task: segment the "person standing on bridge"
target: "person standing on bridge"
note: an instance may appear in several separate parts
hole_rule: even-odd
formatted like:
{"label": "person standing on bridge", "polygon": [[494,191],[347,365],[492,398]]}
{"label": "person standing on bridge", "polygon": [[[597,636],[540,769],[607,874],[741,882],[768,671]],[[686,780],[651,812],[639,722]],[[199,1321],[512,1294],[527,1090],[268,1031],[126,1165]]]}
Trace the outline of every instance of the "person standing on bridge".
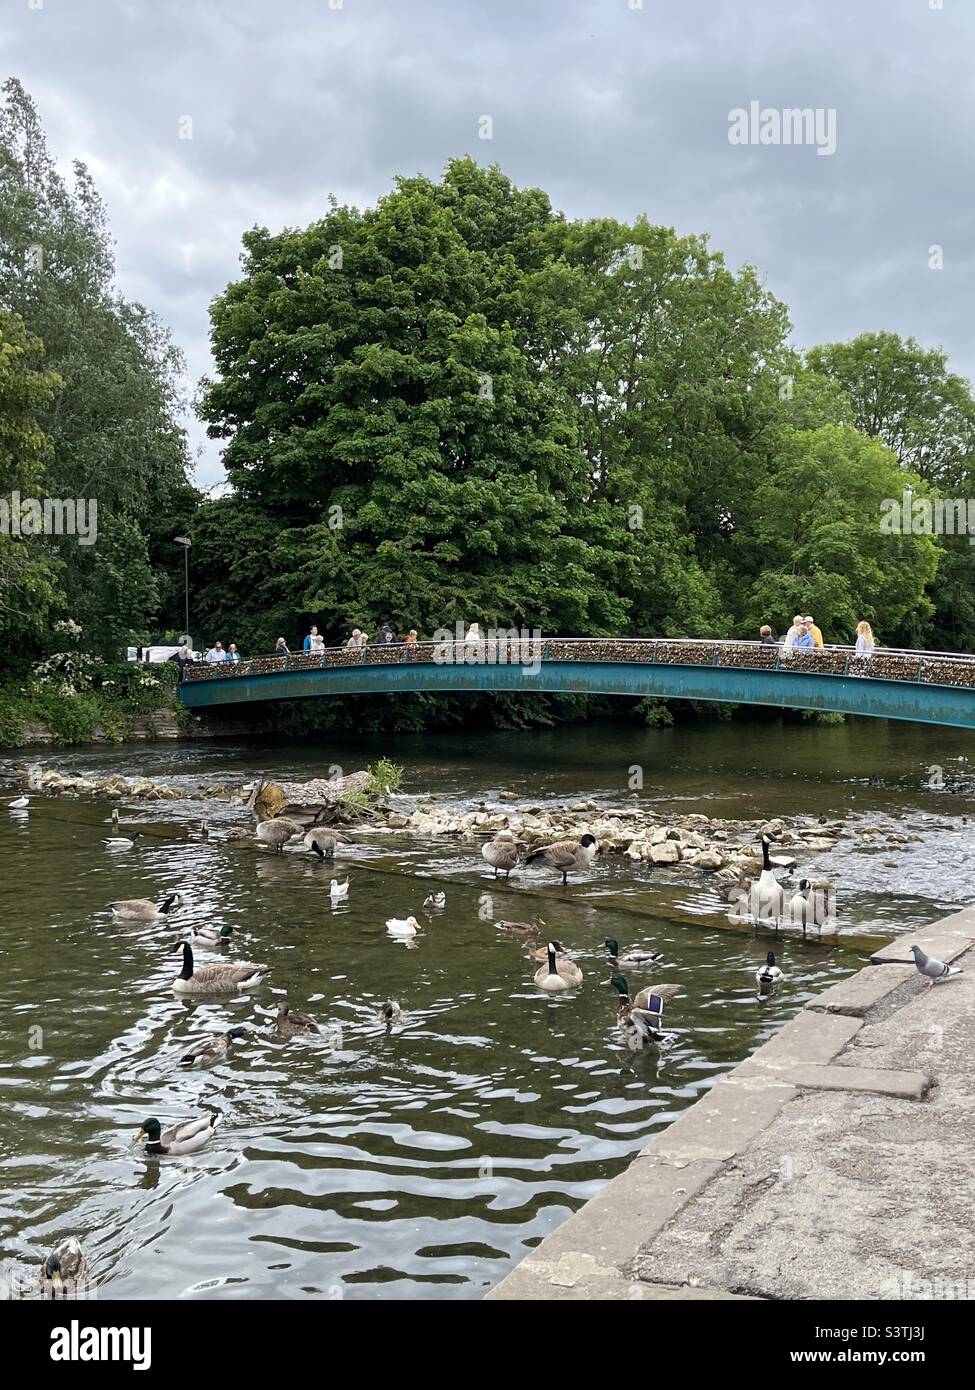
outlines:
{"label": "person standing on bridge", "polygon": [[812,617],[807,615],[803,621],[811,635],[813,640],[814,647],[820,650],[824,649],[824,640],[820,629],[816,626]]}
{"label": "person standing on bridge", "polygon": [[810,629],[803,619],[799,633],[795,640],[794,645],[796,649],[814,650],[815,646],[814,638]]}
{"label": "person standing on bridge", "polygon": [[240,656],[236,644],[232,642],[229,645],[226,655],[226,659],[228,663],[239,664],[240,660]]}
{"label": "person standing on bridge", "polygon": [[324,640],[319,634],[317,625],[312,625],[303,642],[303,650],[306,652],[313,651],[320,651],[324,649]]}
{"label": "person standing on bridge", "polygon": [[766,624],[760,627],[760,644],[764,646],[777,646],[777,641],[770,626]]}
{"label": "person standing on bridge", "polygon": [[212,648],[207,651],[205,655],[205,661],[209,664],[218,664],[226,662],[227,658],[227,654],[223,648],[221,642],[217,641]]}
{"label": "person standing on bridge", "polygon": [[788,629],[783,642],[783,655],[789,655],[796,645],[800,632],[805,632],[804,621],[801,615],[795,615],[793,619],[792,626]]}
{"label": "person standing on bridge", "polygon": [[282,636],[277,639],[275,650],[272,655],[275,657],[286,657],[290,656],[290,652],[285,640]]}
{"label": "person standing on bridge", "polygon": [[875,646],[875,640],[870,623],[862,620],[858,625],[856,631],[855,654],[860,657],[867,658],[872,657]]}

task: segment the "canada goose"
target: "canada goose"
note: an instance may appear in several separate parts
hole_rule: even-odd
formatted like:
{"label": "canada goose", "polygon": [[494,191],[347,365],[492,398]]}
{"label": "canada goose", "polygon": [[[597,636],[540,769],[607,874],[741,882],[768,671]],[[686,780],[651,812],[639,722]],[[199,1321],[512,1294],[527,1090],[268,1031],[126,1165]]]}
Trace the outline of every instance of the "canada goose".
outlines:
{"label": "canada goose", "polygon": [[46,1259],[39,1273],[37,1282],[43,1297],[58,1298],[76,1297],[79,1286],[83,1287],[88,1283],[89,1267],[78,1240],[74,1237],[68,1237],[60,1243]]}
{"label": "canada goose", "polygon": [[784,978],[782,970],[778,967],[774,953],[769,950],[765,965],[757,969],[755,978],[762,992],[768,992]]}
{"label": "canada goose", "polygon": [[441,909],[445,906],[446,900],[446,892],[435,892],[428,895],[424,901],[423,908],[428,911]]}
{"label": "canada goose", "polygon": [[227,962],[215,962],[195,970],[192,948],[188,939],[174,945],[173,950],[183,949],[183,965],[180,973],[171,986],[175,992],[181,994],[205,994],[225,992],[237,993],[241,990],[256,987],[270,972],[270,967],[262,964]]}
{"label": "canada goose", "polygon": [[232,1043],[246,1033],[245,1027],[235,1027],[214,1037],[204,1038],[191,1046],[180,1058],[179,1065],[186,1069],[203,1069],[214,1065],[226,1056]]}
{"label": "canada goose", "polygon": [[150,899],[119,900],[109,904],[114,916],[123,920],[149,922],[164,918],[181,906],[183,901],[180,895],[174,892],[168,895],[158,906]]}
{"label": "canada goose", "polygon": [[141,832],[135,831],[131,835],[127,835],[118,837],[110,837],[103,839],[103,843],[107,848],[114,849],[125,850],[133,848],[138,840],[142,838]]}
{"label": "canada goose", "polygon": [[614,970],[619,966],[649,966],[660,960],[663,953],[640,947],[631,947],[621,954],[616,939],[605,939],[604,944],[609,952],[611,965]]}
{"label": "canada goose", "polygon": [[388,1000],[381,1006],[380,1013],[380,1017],[384,1023],[388,1033],[394,1025],[401,1023],[403,1018],[401,1006],[396,1000]]}
{"label": "canada goose", "polygon": [[393,918],[387,919],[385,924],[388,932],[393,936],[408,937],[415,936],[420,929],[420,925],[415,917],[411,916],[406,919],[397,919]]}
{"label": "canada goose", "polygon": [[539,848],[528,855],[524,861],[526,865],[538,863],[562,873],[564,887],[567,882],[568,870],[588,867],[592,862],[598,850],[598,843],[593,835],[586,833],[578,841],[564,840]]}
{"label": "canada goose", "polygon": [[29,799],[25,794],[7,803],[11,811],[17,811],[26,810],[29,806]]}
{"label": "canada goose", "polygon": [[333,878],[330,884],[329,894],[333,902],[345,899],[349,893],[349,881],[347,880],[341,884]]}
{"label": "canada goose", "polygon": [[919,945],[912,945],[911,949],[917,970],[925,979],[924,993],[928,992],[936,980],[943,979],[963,973],[961,968],[943,962],[936,958],[927,956]]}
{"label": "canada goose", "polygon": [[292,1011],[286,998],[279,1002],[276,1023],[278,1030],[286,1036],[292,1036],[309,1033],[319,1034],[321,1030],[316,1021],[306,1014],[299,1012]]}
{"label": "canada goose", "polygon": [[756,886],[752,894],[752,912],[755,920],[773,920],[777,926],[782,915],[784,904],[784,891],[773,871],[769,854],[770,838],[764,833],[761,838],[763,854],[763,867]]}
{"label": "canada goose", "polygon": [[795,924],[801,924],[804,936],[810,924],[820,929],[829,916],[827,893],[822,889],[813,890],[811,881],[805,878],[800,881],[799,890],[790,898],[787,911],[788,919]]}
{"label": "canada goose", "polygon": [[144,1138],[148,1139],[144,1152],[151,1155],[179,1155],[197,1152],[208,1144],[222,1117],[215,1113],[181,1122],[162,1131],[160,1121],[153,1117],[144,1121],[140,1130],[134,1137],[133,1144]]}
{"label": "canada goose", "polygon": [[256,838],[259,843],[271,845],[279,852],[283,852],[284,845],[301,832],[302,828],[299,824],[284,817],[278,817],[273,819],[259,822],[256,828]]}
{"label": "canada goose", "polygon": [[626,979],[619,975],[613,975],[611,983],[618,993],[617,1020],[621,1039],[629,1050],[635,1052],[642,1051],[648,1043],[658,1042],[663,1034],[661,1028],[664,996],[657,992],[641,991],[636,1000],[630,998]]}
{"label": "canada goose", "polygon": [[494,878],[498,876],[499,871],[504,871],[507,878],[518,862],[518,844],[514,835],[509,829],[499,830],[493,839],[482,846],[482,857],[494,870]]}
{"label": "canada goose", "polygon": [[564,948],[560,942],[549,942],[547,948],[547,963],[539,968],[534,977],[534,984],[547,992],[562,992],[579,987],[583,982],[583,973],[576,963],[568,959],[564,954]]}
{"label": "canada goose", "polygon": [[229,923],[218,927],[215,923],[193,928],[193,936],[203,944],[214,945],[229,941],[233,933],[233,928]]}
{"label": "canada goose", "polygon": [[226,836],[226,842],[231,844],[250,843],[254,842],[255,836],[249,830],[238,827],[230,830]]}
{"label": "canada goose", "polygon": [[313,827],[306,832],[302,843],[320,858],[333,858],[338,845],[353,843],[348,837],[338,832],[329,831]]}

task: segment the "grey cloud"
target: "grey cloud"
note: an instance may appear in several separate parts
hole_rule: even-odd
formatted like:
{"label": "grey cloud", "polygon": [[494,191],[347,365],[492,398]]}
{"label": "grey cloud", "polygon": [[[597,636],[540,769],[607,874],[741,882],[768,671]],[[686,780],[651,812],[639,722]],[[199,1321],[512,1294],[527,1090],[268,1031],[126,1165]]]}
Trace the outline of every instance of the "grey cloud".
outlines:
{"label": "grey cloud", "polygon": [[[969,77],[975,10],[957,5],[931,11],[922,0],[859,0],[855,6],[814,0],[647,1],[640,11],[619,0],[348,0],[336,11],[324,0],[145,0],[46,0],[41,11],[8,2],[0,16],[2,69],[19,77],[36,98],[56,155],[88,159],[109,205],[123,291],[146,302],[171,326],[195,379],[209,369],[207,303],[237,273],[241,231],[252,225],[300,225],[320,214],[331,191],[342,201],[373,204],[397,174],[437,173],[454,154],[498,162],[517,182],[541,185],[568,215],[648,216],[685,232],[706,230],[732,266],[749,260],[790,307],[798,346],[883,327],[945,346],[957,371],[975,374],[969,307],[975,282],[971,203],[975,95]],[[755,99],[766,107],[835,107],[838,150],[826,159],[807,147],[735,147],[728,143],[728,112]],[[220,477],[218,452],[206,443],[198,479],[206,485]],[[945,270],[928,270],[928,246],[944,247]],[[494,118],[494,140],[478,140],[478,116]],[[193,140],[178,140],[178,120],[193,117]]]}

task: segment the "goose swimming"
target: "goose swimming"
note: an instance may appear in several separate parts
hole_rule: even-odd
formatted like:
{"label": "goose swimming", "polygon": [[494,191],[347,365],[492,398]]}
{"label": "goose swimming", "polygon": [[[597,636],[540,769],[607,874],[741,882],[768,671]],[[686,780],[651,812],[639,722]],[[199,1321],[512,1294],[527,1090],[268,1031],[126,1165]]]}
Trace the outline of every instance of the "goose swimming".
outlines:
{"label": "goose swimming", "polygon": [[560,942],[548,942],[546,953],[547,963],[539,968],[534,975],[534,984],[548,993],[558,993],[577,988],[583,983],[583,973],[576,963],[565,956],[564,948]]}
{"label": "goose swimming", "polygon": [[258,986],[271,971],[268,965],[219,961],[195,969],[192,948],[188,939],[174,945],[173,950],[183,949],[183,964],[180,974],[172,983],[173,990],[180,994],[235,993]]}
{"label": "goose swimming", "polygon": [[150,922],[166,917],[179,908],[183,901],[179,893],[172,892],[159,905],[148,899],[119,900],[108,904],[114,916],[123,920]]}

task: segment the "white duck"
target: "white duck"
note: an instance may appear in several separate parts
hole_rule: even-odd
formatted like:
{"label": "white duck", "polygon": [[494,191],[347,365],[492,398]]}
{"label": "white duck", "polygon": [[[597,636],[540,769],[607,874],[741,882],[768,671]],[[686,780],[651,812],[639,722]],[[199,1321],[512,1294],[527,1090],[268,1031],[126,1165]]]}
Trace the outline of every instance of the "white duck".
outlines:
{"label": "white duck", "polygon": [[331,879],[329,894],[333,903],[340,901],[348,897],[349,891],[349,881],[347,880],[340,884],[337,880]]}
{"label": "white duck", "polygon": [[385,924],[388,932],[394,936],[407,938],[415,936],[420,929],[420,925],[415,917],[411,916],[405,919],[397,919],[393,918],[387,919]]}

